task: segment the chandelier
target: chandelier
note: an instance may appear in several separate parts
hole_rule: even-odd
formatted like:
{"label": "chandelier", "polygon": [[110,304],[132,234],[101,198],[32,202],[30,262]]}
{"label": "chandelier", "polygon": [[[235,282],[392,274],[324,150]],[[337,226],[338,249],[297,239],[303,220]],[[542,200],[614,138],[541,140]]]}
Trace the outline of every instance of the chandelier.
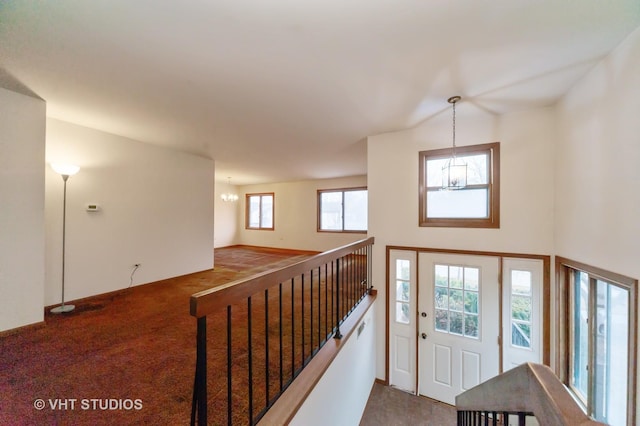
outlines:
{"label": "chandelier", "polygon": [[[221,194],[221,199],[226,202],[234,202],[238,200],[238,195],[229,191],[229,192]],[[231,186],[230,181],[231,177],[228,177],[228,184],[229,188]]]}

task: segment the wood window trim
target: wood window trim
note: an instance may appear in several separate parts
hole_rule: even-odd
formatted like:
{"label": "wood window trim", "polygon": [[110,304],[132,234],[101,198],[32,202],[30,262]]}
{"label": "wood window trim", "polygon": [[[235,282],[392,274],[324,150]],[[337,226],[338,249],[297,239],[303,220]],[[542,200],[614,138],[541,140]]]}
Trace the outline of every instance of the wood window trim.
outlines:
{"label": "wood window trim", "polygon": [[[487,187],[489,192],[489,218],[427,218],[427,205],[426,164],[427,159],[444,158],[450,157],[453,152],[452,148],[446,148],[419,152],[419,227],[447,227],[470,228],[500,228],[500,142],[489,143],[469,146],[457,147],[456,154],[463,154],[489,152],[489,185],[479,185],[478,187]],[[468,185],[467,188],[473,188],[475,185]]]}
{"label": "wood window trim", "polygon": [[[317,232],[328,233],[336,233],[359,234],[367,234],[368,230],[331,230],[321,229],[321,194],[331,192],[342,192],[342,193],[350,191],[368,191],[368,186],[360,186],[358,187],[335,188],[325,189],[317,189]],[[344,214],[344,204],[343,206],[343,216]]]}
{"label": "wood window trim", "polygon": [[637,335],[638,320],[637,315],[638,291],[638,280],[583,263],[556,255],[555,264],[556,286],[556,306],[555,313],[556,321],[559,325],[556,329],[556,357],[555,362],[556,374],[568,388],[571,377],[571,352],[570,348],[572,335],[570,318],[571,314],[570,310],[571,292],[570,288],[572,283],[571,271],[585,271],[591,277],[615,284],[629,291],[629,303],[628,358],[629,367],[627,381],[627,424],[636,424],[636,403],[635,399],[637,383],[637,359],[636,355],[638,342]]}
{"label": "wood window trim", "polygon": [[[275,231],[275,192],[264,192],[262,193],[249,193],[245,194],[245,229],[250,230],[260,230]],[[255,196],[272,196],[272,227],[251,227],[249,221],[250,217],[250,208],[249,199]]]}

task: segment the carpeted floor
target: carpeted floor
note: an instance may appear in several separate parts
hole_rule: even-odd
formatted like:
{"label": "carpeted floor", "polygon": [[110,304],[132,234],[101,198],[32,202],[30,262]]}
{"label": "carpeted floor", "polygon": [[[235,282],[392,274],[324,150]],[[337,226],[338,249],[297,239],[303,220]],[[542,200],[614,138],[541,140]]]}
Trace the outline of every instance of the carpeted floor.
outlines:
{"label": "carpeted floor", "polygon": [[130,424],[176,425],[189,423],[195,359],[196,320],[189,315],[189,297],[193,293],[259,272],[299,261],[313,253],[240,246],[215,250],[215,269],[77,301],[75,311],[62,315],[45,314],[46,326],[24,330],[0,337],[0,425],[97,425]]}

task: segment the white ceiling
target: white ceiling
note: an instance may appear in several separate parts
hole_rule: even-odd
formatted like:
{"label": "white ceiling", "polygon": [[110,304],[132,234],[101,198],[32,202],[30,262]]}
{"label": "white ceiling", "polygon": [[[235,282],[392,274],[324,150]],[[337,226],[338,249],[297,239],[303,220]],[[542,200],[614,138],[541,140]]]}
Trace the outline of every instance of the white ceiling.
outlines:
{"label": "white ceiling", "polygon": [[366,136],[411,127],[449,108],[447,97],[461,94],[466,109],[481,109],[496,114],[554,104],[584,73],[640,25],[640,0],[224,0],[57,0],[53,1],[5,0],[0,2],[0,68],[46,101],[48,116],[145,142],[171,147],[215,159],[218,178],[238,184],[346,176],[366,173]]}

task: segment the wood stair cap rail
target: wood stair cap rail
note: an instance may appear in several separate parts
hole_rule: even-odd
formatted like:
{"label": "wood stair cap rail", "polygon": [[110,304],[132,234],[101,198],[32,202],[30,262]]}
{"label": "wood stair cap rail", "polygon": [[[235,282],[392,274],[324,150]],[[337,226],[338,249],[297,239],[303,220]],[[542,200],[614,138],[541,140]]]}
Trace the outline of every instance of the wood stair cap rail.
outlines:
{"label": "wood stair cap rail", "polygon": [[525,363],[470,389],[456,397],[456,409],[460,411],[532,412],[541,425],[564,425],[568,426],[605,425],[588,417],[581,409],[565,387],[549,367],[541,364]]}
{"label": "wood stair cap rail", "polygon": [[235,281],[193,294],[190,299],[190,314],[198,318],[220,311],[230,305],[241,302],[256,293],[271,287],[277,283],[285,281],[347,255],[352,254],[357,250],[374,244],[374,237],[369,237],[316,255],[288,266],[257,274],[251,277]]}

